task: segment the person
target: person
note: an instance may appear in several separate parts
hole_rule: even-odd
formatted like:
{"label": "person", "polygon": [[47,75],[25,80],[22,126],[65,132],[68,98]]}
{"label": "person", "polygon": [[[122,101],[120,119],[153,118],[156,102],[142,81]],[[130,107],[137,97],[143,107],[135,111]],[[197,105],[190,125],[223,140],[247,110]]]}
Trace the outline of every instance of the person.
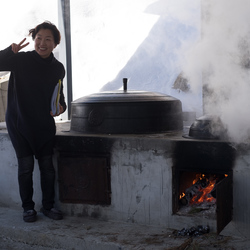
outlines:
{"label": "person", "polygon": [[65,75],[65,70],[63,64],[54,57],[53,51],[60,42],[61,38],[60,33],[56,26],[50,22],[46,21],[29,30],[29,35],[31,35],[34,42],[34,50],[25,52],[18,52],[29,44],[24,38],[19,44],[13,44],[0,52],[0,71],[11,71],[8,88],[8,96],[6,116],[6,121],[7,129],[17,157],[18,165],[18,177],[19,189],[23,210],[23,220],[26,222],[34,222],[37,218],[37,213],[35,209],[35,204],[33,200],[33,182],[34,158],[36,158],[39,166],[42,195],[42,205],[41,212],[45,215],[52,219],[58,220],[63,218],[62,212],[54,207],[54,200],[55,192],[54,188],[55,180],[55,171],[52,159],[56,130],[55,121],[53,117],[62,114],[66,109],[66,105],[63,90],[63,83],[61,86],[59,104],[60,102],[60,110],[54,115],[51,111],[51,100],[55,87],[60,80],[62,82]]}

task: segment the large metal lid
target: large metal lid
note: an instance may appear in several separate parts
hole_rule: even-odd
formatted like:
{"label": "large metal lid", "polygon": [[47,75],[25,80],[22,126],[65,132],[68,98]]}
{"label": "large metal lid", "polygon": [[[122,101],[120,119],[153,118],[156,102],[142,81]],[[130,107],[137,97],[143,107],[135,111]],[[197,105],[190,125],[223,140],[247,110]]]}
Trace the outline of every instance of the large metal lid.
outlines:
{"label": "large metal lid", "polygon": [[119,90],[115,91],[111,91],[113,92],[107,91],[93,94],[86,96],[84,96],[72,102],[72,104],[78,103],[100,103],[105,102],[103,103],[110,102],[149,102],[154,101],[152,102],[165,101],[174,101],[179,100],[171,96],[160,93],[154,92],[141,91],[137,91],[129,90],[131,91],[123,90]]}
{"label": "large metal lid", "polygon": [[101,92],[82,97],[72,102],[71,109],[71,131],[86,133],[100,133],[117,134],[154,133],[160,133],[179,130],[182,130],[183,126],[182,115],[182,104],[178,99],[161,93],[142,91],[128,91],[125,85],[124,90],[119,90],[112,92]]}

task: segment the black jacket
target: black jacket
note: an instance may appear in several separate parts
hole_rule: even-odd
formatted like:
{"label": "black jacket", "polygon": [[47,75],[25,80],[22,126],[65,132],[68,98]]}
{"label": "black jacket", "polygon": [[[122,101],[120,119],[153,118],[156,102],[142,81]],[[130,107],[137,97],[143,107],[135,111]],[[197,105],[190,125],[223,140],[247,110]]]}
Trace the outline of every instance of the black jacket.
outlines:
{"label": "black jacket", "polygon": [[[54,140],[56,130],[54,118],[50,115],[51,107],[51,98],[55,87],[60,78],[62,81],[65,75],[65,70],[63,64],[58,61],[52,53],[50,57],[46,59],[41,58],[36,51],[14,53],[10,45],[7,49],[0,51],[0,71],[11,71],[11,75],[9,80],[8,93],[8,100],[6,116],[6,122],[9,134],[18,157],[23,157],[26,151],[21,148],[28,145],[19,138],[24,138],[27,142],[35,155],[47,154],[43,152],[45,146],[51,148],[44,150],[47,152],[51,152],[53,147],[51,142]],[[66,111],[66,105],[62,88],[61,90],[60,103]]]}

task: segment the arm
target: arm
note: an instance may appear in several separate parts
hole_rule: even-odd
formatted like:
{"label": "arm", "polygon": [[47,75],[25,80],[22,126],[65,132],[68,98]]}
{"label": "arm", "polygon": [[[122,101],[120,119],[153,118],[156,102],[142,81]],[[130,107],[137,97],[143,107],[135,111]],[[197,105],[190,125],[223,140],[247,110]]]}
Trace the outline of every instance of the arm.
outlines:
{"label": "arm", "polygon": [[14,62],[13,58],[14,54],[10,45],[9,47],[1,51],[0,52],[0,71],[13,71],[14,69]]}
{"label": "arm", "polygon": [[17,44],[13,43],[13,44],[4,50],[0,51],[0,71],[14,71],[15,67],[15,54],[17,54],[22,48],[26,47],[29,43],[27,43],[23,44],[26,39],[25,37],[19,44]]}

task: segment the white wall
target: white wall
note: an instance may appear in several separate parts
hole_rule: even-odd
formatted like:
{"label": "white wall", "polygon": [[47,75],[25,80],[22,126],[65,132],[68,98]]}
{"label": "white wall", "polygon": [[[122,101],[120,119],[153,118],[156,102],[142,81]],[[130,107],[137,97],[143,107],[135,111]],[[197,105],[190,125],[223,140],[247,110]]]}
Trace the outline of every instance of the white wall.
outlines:
{"label": "white wall", "polygon": [[[6,130],[0,130],[0,172],[1,170],[0,179],[0,188],[1,192],[0,199],[0,206],[13,207],[19,208],[22,211],[21,201],[19,193],[18,180],[18,168],[16,155]],[[38,210],[42,207],[41,202],[41,198],[40,177],[39,168],[36,160],[35,165],[33,177],[34,183],[34,201]]]}

